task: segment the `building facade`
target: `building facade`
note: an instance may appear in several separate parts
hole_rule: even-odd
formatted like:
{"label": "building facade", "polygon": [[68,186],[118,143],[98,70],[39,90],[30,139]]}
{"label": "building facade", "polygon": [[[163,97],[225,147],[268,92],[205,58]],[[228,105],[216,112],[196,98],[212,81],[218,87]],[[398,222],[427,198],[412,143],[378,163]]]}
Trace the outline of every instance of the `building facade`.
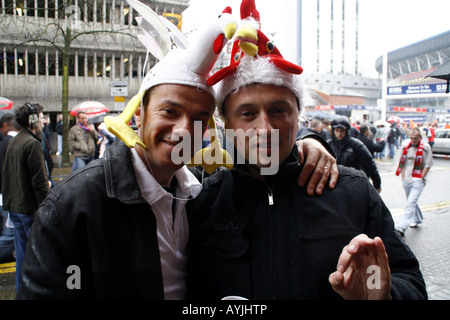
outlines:
{"label": "building facade", "polygon": [[[1,0],[0,33],[0,95],[13,101],[16,108],[27,101],[43,105],[46,112],[53,114],[60,113],[62,109],[63,50],[67,47],[67,41],[71,39],[70,48],[70,57],[68,66],[69,80],[69,110],[81,102],[88,100],[101,102],[112,111],[122,111],[129,99],[138,91],[143,75],[143,70],[148,71],[156,62],[155,58],[147,53],[143,45],[136,39],[140,31],[134,19],[137,13],[123,0],[80,0],[76,1],[50,0]],[[167,16],[176,24],[181,24],[178,18],[188,5],[188,0],[152,1],[142,1],[147,4],[158,14]],[[111,90],[116,84],[126,86],[125,95],[114,96],[116,90]],[[70,24],[71,34],[67,30],[67,24]]]}
{"label": "building facade", "polygon": [[303,20],[301,37],[302,63],[308,66],[303,73],[305,83],[311,90],[312,99],[308,102],[307,111],[325,111],[331,114],[340,114],[348,116],[355,121],[360,120],[377,121],[381,116],[381,112],[377,102],[381,97],[381,80],[367,77],[361,73],[359,62],[359,21],[360,17],[359,6],[359,0],[316,0],[314,1],[301,1],[301,8],[298,19]]}
{"label": "building facade", "polygon": [[[387,118],[391,115],[399,116],[407,121],[412,120],[419,123],[430,122],[446,122],[450,123],[450,94],[445,94],[447,85],[445,80],[426,77],[433,71],[450,58],[450,31],[445,32],[398,49],[387,54],[387,63],[386,110]],[[376,69],[381,75],[383,71],[383,57],[379,57],[376,62]]]}
{"label": "building facade", "polygon": [[302,48],[308,48],[302,52],[302,60],[308,63],[309,69],[315,72],[324,74],[347,75],[360,75],[359,64],[359,0],[317,0],[313,1],[302,1],[300,14],[299,18],[304,20],[302,31]]}

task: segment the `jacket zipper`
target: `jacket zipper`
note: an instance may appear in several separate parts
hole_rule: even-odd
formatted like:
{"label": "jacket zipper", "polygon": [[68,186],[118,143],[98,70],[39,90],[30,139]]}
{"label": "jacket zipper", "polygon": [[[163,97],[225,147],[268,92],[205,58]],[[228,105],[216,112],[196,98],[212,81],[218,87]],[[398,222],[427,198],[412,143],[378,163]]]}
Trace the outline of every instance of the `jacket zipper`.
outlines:
{"label": "jacket zipper", "polygon": [[272,299],[276,300],[278,296],[277,287],[277,272],[276,268],[277,264],[276,262],[277,252],[276,246],[277,242],[277,236],[276,229],[277,231],[276,221],[276,217],[274,205],[274,198],[273,191],[271,187],[267,187],[268,199],[268,208],[270,216],[271,225],[272,241],[271,259],[272,279]]}
{"label": "jacket zipper", "polygon": [[268,200],[269,206],[273,206],[274,204],[274,199],[272,190],[269,186],[268,191]]}

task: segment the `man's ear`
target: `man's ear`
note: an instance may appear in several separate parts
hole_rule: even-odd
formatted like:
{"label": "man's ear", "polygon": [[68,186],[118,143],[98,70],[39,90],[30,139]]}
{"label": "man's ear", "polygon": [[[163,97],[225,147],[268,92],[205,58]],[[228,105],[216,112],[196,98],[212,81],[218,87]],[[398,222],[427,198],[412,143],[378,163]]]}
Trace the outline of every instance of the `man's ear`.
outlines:
{"label": "man's ear", "polygon": [[137,108],[136,112],[134,114],[135,123],[138,129],[139,127],[140,129],[141,123],[141,108],[142,106],[138,107],[140,108]]}

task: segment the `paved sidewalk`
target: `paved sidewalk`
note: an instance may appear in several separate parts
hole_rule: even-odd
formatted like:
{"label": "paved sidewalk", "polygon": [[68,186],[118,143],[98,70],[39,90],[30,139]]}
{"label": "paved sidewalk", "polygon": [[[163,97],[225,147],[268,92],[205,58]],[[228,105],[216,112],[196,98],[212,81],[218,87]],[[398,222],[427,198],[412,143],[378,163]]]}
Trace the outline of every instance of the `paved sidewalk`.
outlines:
{"label": "paved sidewalk", "polygon": [[450,228],[450,208],[443,209],[424,213],[424,220],[423,224],[416,228],[409,228],[406,232],[404,239],[416,256],[419,262],[427,287],[428,294],[430,300],[450,300],[450,236],[449,232]]}

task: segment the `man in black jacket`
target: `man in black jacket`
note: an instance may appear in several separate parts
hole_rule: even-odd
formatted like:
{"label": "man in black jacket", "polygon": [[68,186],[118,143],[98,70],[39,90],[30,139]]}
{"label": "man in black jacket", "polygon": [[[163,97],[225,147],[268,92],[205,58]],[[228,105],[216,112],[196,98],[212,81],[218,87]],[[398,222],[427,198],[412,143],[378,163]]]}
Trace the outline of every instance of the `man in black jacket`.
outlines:
{"label": "man in black jacket", "polygon": [[385,141],[381,141],[378,143],[374,143],[373,139],[369,137],[371,137],[371,130],[370,130],[368,125],[364,124],[363,123],[360,127],[360,133],[357,138],[358,139],[362,142],[363,142],[372,155],[373,156],[375,152],[380,152],[384,149],[386,144]]}
{"label": "man in black jacket", "polygon": [[373,157],[365,145],[358,139],[351,137],[350,133],[351,127],[348,118],[344,116],[336,116],[333,120],[331,125],[332,127],[332,139],[328,140],[328,142],[336,155],[337,163],[344,166],[351,167],[359,170],[363,170],[368,177],[372,179],[373,185],[378,192],[381,192],[381,179]]}
{"label": "man in black jacket", "polygon": [[[228,73],[223,77],[218,90],[218,106],[224,119],[229,134],[233,133],[236,149],[235,159],[244,158],[244,163],[237,163],[232,171],[225,170],[208,177],[192,211],[190,223],[191,229],[190,256],[188,264],[188,299],[220,299],[227,296],[238,296],[252,300],[283,299],[425,299],[427,295],[417,260],[395,230],[391,215],[378,194],[361,171],[341,166],[338,184],[334,190],[326,189],[322,196],[308,197],[304,189],[296,185],[296,177],[303,169],[298,163],[294,141],[298,126],[297,118],[303,106],[303,88],[295,67],[285,70],[287,64],[281,56],[258,54],[254,56],[244,55],[234,73]],[[277,164],[278,170],[273,174],[264,174],[265,169]],[[242,39],[253,39],[244,32]]]}

